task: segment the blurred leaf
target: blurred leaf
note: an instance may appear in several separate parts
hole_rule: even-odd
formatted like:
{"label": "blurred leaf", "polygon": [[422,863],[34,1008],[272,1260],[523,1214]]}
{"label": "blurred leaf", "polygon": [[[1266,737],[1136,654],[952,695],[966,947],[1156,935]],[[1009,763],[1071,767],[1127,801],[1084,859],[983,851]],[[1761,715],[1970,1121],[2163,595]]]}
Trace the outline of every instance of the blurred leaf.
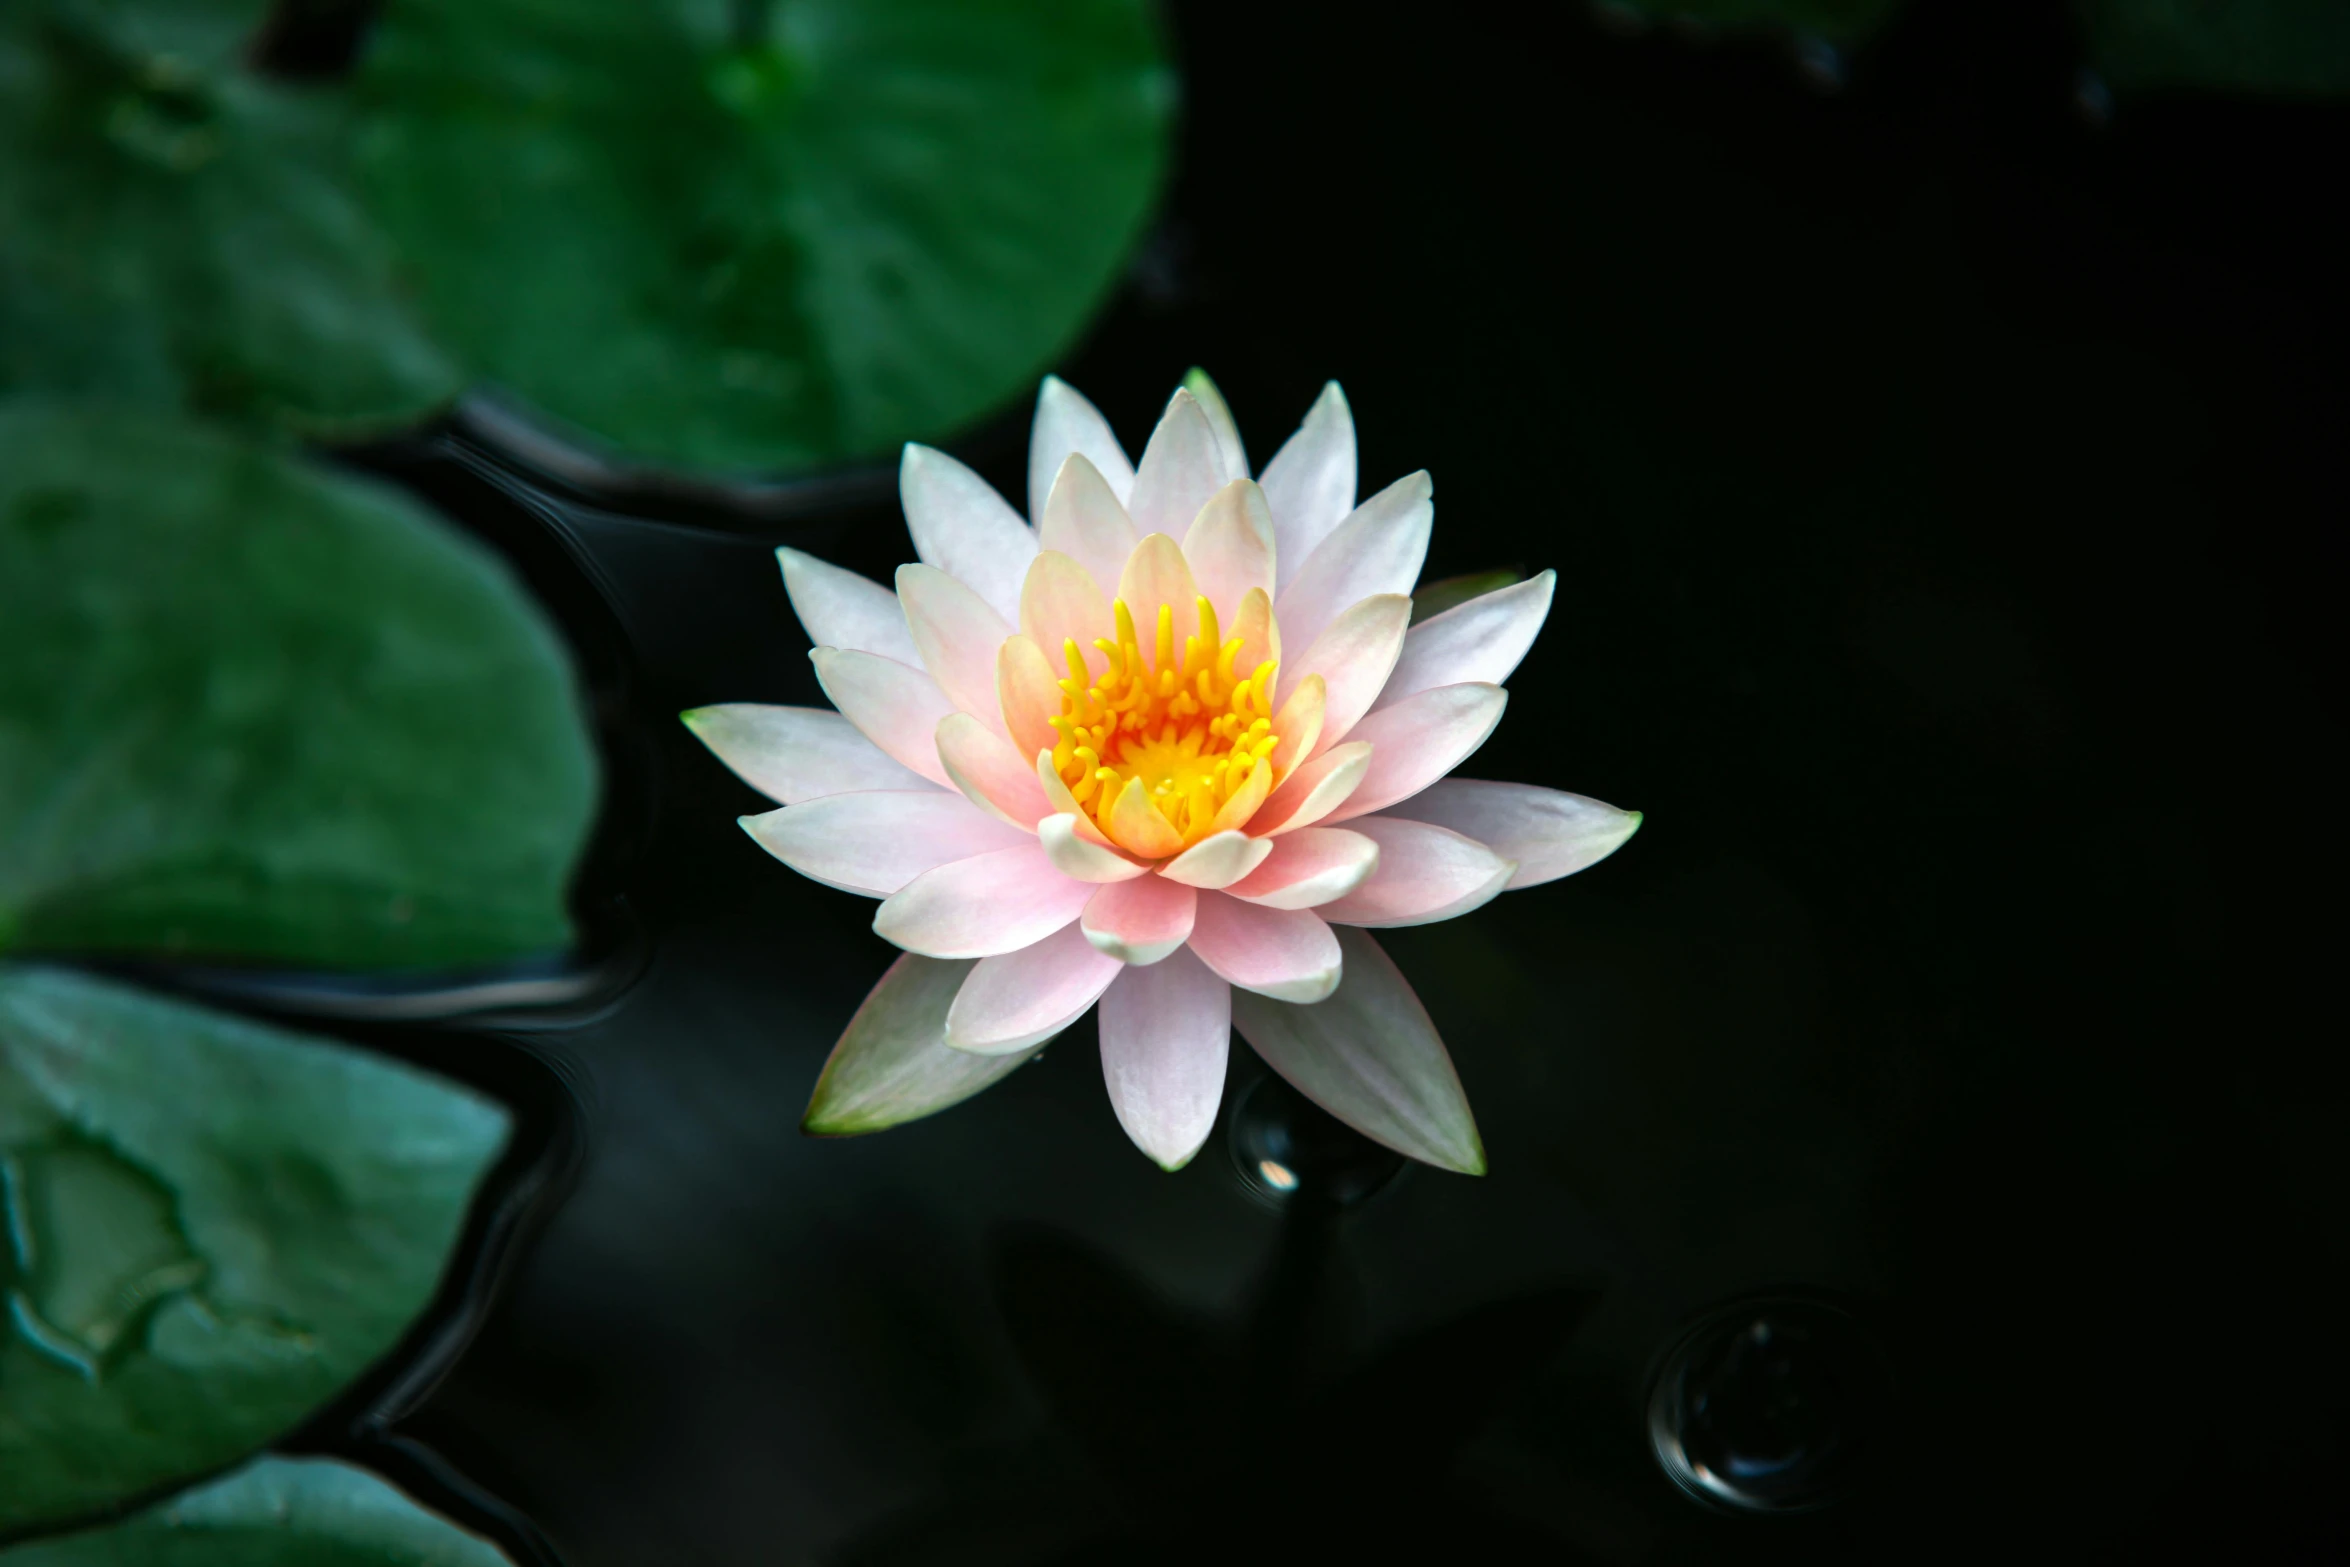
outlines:
{"label": "blurred leaf", "polygon": [[0,1280],[7,1304],[0,1355],[0,1534],[69,1520],[226,1464],[301,1422],[393,1346],[431,1299],[474,1192],[507,1140],[505,1113],[462,1089],[375,1057],[62,971],[0,967],[0,1185],[5,1185]]}
{"label": "blurred leaf", "polygon": [[1877,30],[1904,0],[1607,0],[1612,7],[1656,19],[1687,22],[1734,31],[1779,29],[1839,42],[1853,42]]}
{"label": "blurred leaf", "polygon": [[492,1544],[419,1506],[386,1482],[358,1468],[330,1460],[265,1457],[209,1485],[184,1493],[119,1523],[0,1552],[0,1567],[510,1567],[510,1559]]}
{"label": "blurred leaf", "polygon": [[2082,16],[2098,71],[2118,92],[2178,87],[2222,89],[2287,96],[2320,96],[2350,91],[2350,7],[2337,0],[2081,0]]}
{"label": "blurred leaf", "polygon": [[264,9],[252,0],[140,0],[103,6],[60,0],[13,0],[0,10],[0,393],[55,392],[281,424],[307,434],[350,437],[413,423],[460,390],[460,372],[423,333],[396,281],[386,242],[335,177],[336,115],[326,102],[259,81],[241,67],[237,49]]}
{"label": "blurred leaf", "polygon": [[1173,95],[1144,0],[665,0],[406,0],[390,8],[361,68],[360,90],[372,111],[357,154],[367,199],[415,264],[436,328],[484,373],[555,416],[652,461],[791,469],[884,452],[906,437],[942,434],[1026,389],[1091,315],[1138,232],[1166,163]]}
{"label": "blurred leaf", "polygon": [[1470,600],[1515,584],[1524,579],[1522,573],[1511,569],[1496,569],[1461,575],[1421,585],[1413,592],[1410,621],[1414,624],[1451,609]]}
{"label": "blurred leaf", "polygon": [[391,492],[165,420],[62,409],[0,408],[0,949],[168,951],[348,967],[474,963],[560,947],[569,940],[565,886],[594,809],[595,769],[565,653],[537,610],[496,560]]}

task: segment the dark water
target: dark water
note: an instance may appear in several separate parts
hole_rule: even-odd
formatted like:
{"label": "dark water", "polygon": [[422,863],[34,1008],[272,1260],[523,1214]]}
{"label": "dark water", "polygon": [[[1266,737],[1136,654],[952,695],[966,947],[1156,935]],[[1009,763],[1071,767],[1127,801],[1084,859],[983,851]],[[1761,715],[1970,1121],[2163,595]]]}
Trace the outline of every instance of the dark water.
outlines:
{"label": "dark water", "polygon": [[[1928,2],[1877,48],[1832,65],[1780,49],[1608,34],[1573,7],[1446,5],[1385,22],[1348,7],[1179,6],[1190,115],[1167,221],[1069,374],[1135,444],[1188,364],[1212,369],[1261,463],[1329,375],[1355,404],[1367,488],[1424,465],[1439,484],[1432,577],[1497,565],[1560,569],[1558,605],[1474,774],[1566,786],[1649,813],[1640,838],[1601,868],[1389,942],[1449,1040],[1493,1160],[1485,1181],[1389,1168],[1235,1065],[1236,1124],[1174,1178],[1131,1150],[1105,1103],[1088,1023],[973,1104],[876,1138],[824,1144],[794,1131],[824,1052],[887,958],[864,903],[796,879],[732,825],[757,803],[670,716],[715,700],[818,701],[768,550],[786,540],[881,577],[907,550],[886,482],[744,503],[678,496],[528,510],[444,448],[371,455],[520,556],[578,638],[615,763],[615,804],[584,892],[595,957],[633,987],[532,1034],[450,1035],[440,1045],[579,1107],[568,1204],[540,1214],[471,1353],[395,1430],[534,1520],[570,1563],[1621,1562],[2327,1558],[2342,1549],[2339,1146],[2341,918],[2344,243],[2331,231],[2349,137],[2339,108],[2085,100],[2061,11]],[[956,447],[1011,494],[1023,483],[1024,408]]]}

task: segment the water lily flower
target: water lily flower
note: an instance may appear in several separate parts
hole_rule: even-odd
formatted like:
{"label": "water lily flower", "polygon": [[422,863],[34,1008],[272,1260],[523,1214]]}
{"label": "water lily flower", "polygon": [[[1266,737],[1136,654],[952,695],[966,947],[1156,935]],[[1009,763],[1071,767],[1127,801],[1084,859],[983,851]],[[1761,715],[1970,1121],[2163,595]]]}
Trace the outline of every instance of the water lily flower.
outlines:
{"label": "water lily flower", "polygon": [[1553,596],[1550,571],[1412,623],[1412,596],[1434,521],[1430,476],[1413,473],[1359,503],[1353,418],[1335,383],[1255,478],[1225,402],[1197,372],[1175,394],[1135,463],[1093,405],[1057,378],[1044,381],[1030,443],[1027,517],[956,460],[918,444],[905,448],[900,492],[916,555],[889,588],[786,547],[777,553],[830,710],[728,703],[683,715],[716,755],[781,807],[742,821],[750,836],[794,871],[880,902],[873,928],[903,951],[851,1021],[823,1071],[803,1126],[821,1135],[869,1132],[945,1108],[1001,1078],[1098,1005],[1101,1060],[1115,1115],[1141,1150],[1170,1171],[1188,1163],[1214,1127],[1233,1029],[1300,1091],[1371,1138],[1429,1164],[1482,1174],[1484,1150],[1449,1056],[1414,992],[1368,931],[1445,920],[1596,863],[1632,835],[1639,815],[1552,788],[1449,777],[1490,735]]}

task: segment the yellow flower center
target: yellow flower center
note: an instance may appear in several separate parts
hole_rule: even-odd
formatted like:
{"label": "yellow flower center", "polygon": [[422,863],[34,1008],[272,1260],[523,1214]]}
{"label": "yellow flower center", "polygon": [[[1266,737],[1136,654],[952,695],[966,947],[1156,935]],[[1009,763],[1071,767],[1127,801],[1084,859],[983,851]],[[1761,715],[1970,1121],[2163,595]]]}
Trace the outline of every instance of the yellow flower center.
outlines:
{"label": "yellow flower center", "polygon": [[[1061,715],[1048,720],[1057,734],[1051,761],[1078,803],[1114,841],[1149,856],[1163,837],[1141,810],[1146,804],[1185,847],[1215,832],[1219,813],[1244,791],[1262,799],[1262,787],[1248,788],[1279,743],[1270,721],[1276,662],[1268,659],[1244,674],[1234,667],[1244,638],[1221,639],[1215,610],[1205,596],[1196,599],[1197,630],[1176,649],[1173,606],[1158,606],[1153,657],[1146,662],[1132,613],[1123,599],[1113,603],[1116,639],[1096,639],[1108,667],[1094,678],[1074,638],[1063,645],[1069,676],[1058,682],[1063,694]],[[1141,793],[1121,809],[1121,801],[1131,790]]]}

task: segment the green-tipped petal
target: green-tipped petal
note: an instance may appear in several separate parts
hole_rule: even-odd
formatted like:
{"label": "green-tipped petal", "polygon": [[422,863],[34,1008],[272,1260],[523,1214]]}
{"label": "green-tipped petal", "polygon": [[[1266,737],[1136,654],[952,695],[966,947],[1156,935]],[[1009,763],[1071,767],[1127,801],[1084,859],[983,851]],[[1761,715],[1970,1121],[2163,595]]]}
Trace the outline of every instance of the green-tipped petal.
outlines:
{"label": "green-tipped petal", "polygon": [[1644,816],[1587,797],[1532,785],[1448,777],[1417,794],[1386,807],[1384,814],[1438,825],[1480,842],[1517,864],[1505,890],[1515,890],[1553,880],[1587,868],[1612,854],[1638,830]]}
{"label": "green-tipped petal", "polygon": [[1336,992],[1324,1002],[1306,1005],[1285,1004],[1236,988],[1232,994],[1233,1024],[1265,1061],[1307,1097],[1366,1136],[1409,1157],[1455,1172],[1481,1176],[1487,1167],[1481,1140],[1451,1060],[1427,1013],[1401,972],[1367,933],[1342,926],[1335,931],[1343,954],[1343,978]]}
{"label": "green-tipped petal", "polygon": [[1223,455],[1228,476],[1234,480],[1250,477],[1245,447],[1228,404],[1219,389],[1204,369],[1195,366],[1187,373],[1182,384],[1198,401],[1214,432]]}
{"label": "green-tipped petal", "polygon": [[823,1069],[802,1122],[802,1131],[818,1136],[853,1136],[874,1132],[933,1114],[975,1095],[1027,1061],[1042,1044],[1012,1054],[982,1055],[948,1047],[944,1038],[948,1010],[974,964],[971,960],[940,960],[907,953],[893,964],[856,1012]]}

